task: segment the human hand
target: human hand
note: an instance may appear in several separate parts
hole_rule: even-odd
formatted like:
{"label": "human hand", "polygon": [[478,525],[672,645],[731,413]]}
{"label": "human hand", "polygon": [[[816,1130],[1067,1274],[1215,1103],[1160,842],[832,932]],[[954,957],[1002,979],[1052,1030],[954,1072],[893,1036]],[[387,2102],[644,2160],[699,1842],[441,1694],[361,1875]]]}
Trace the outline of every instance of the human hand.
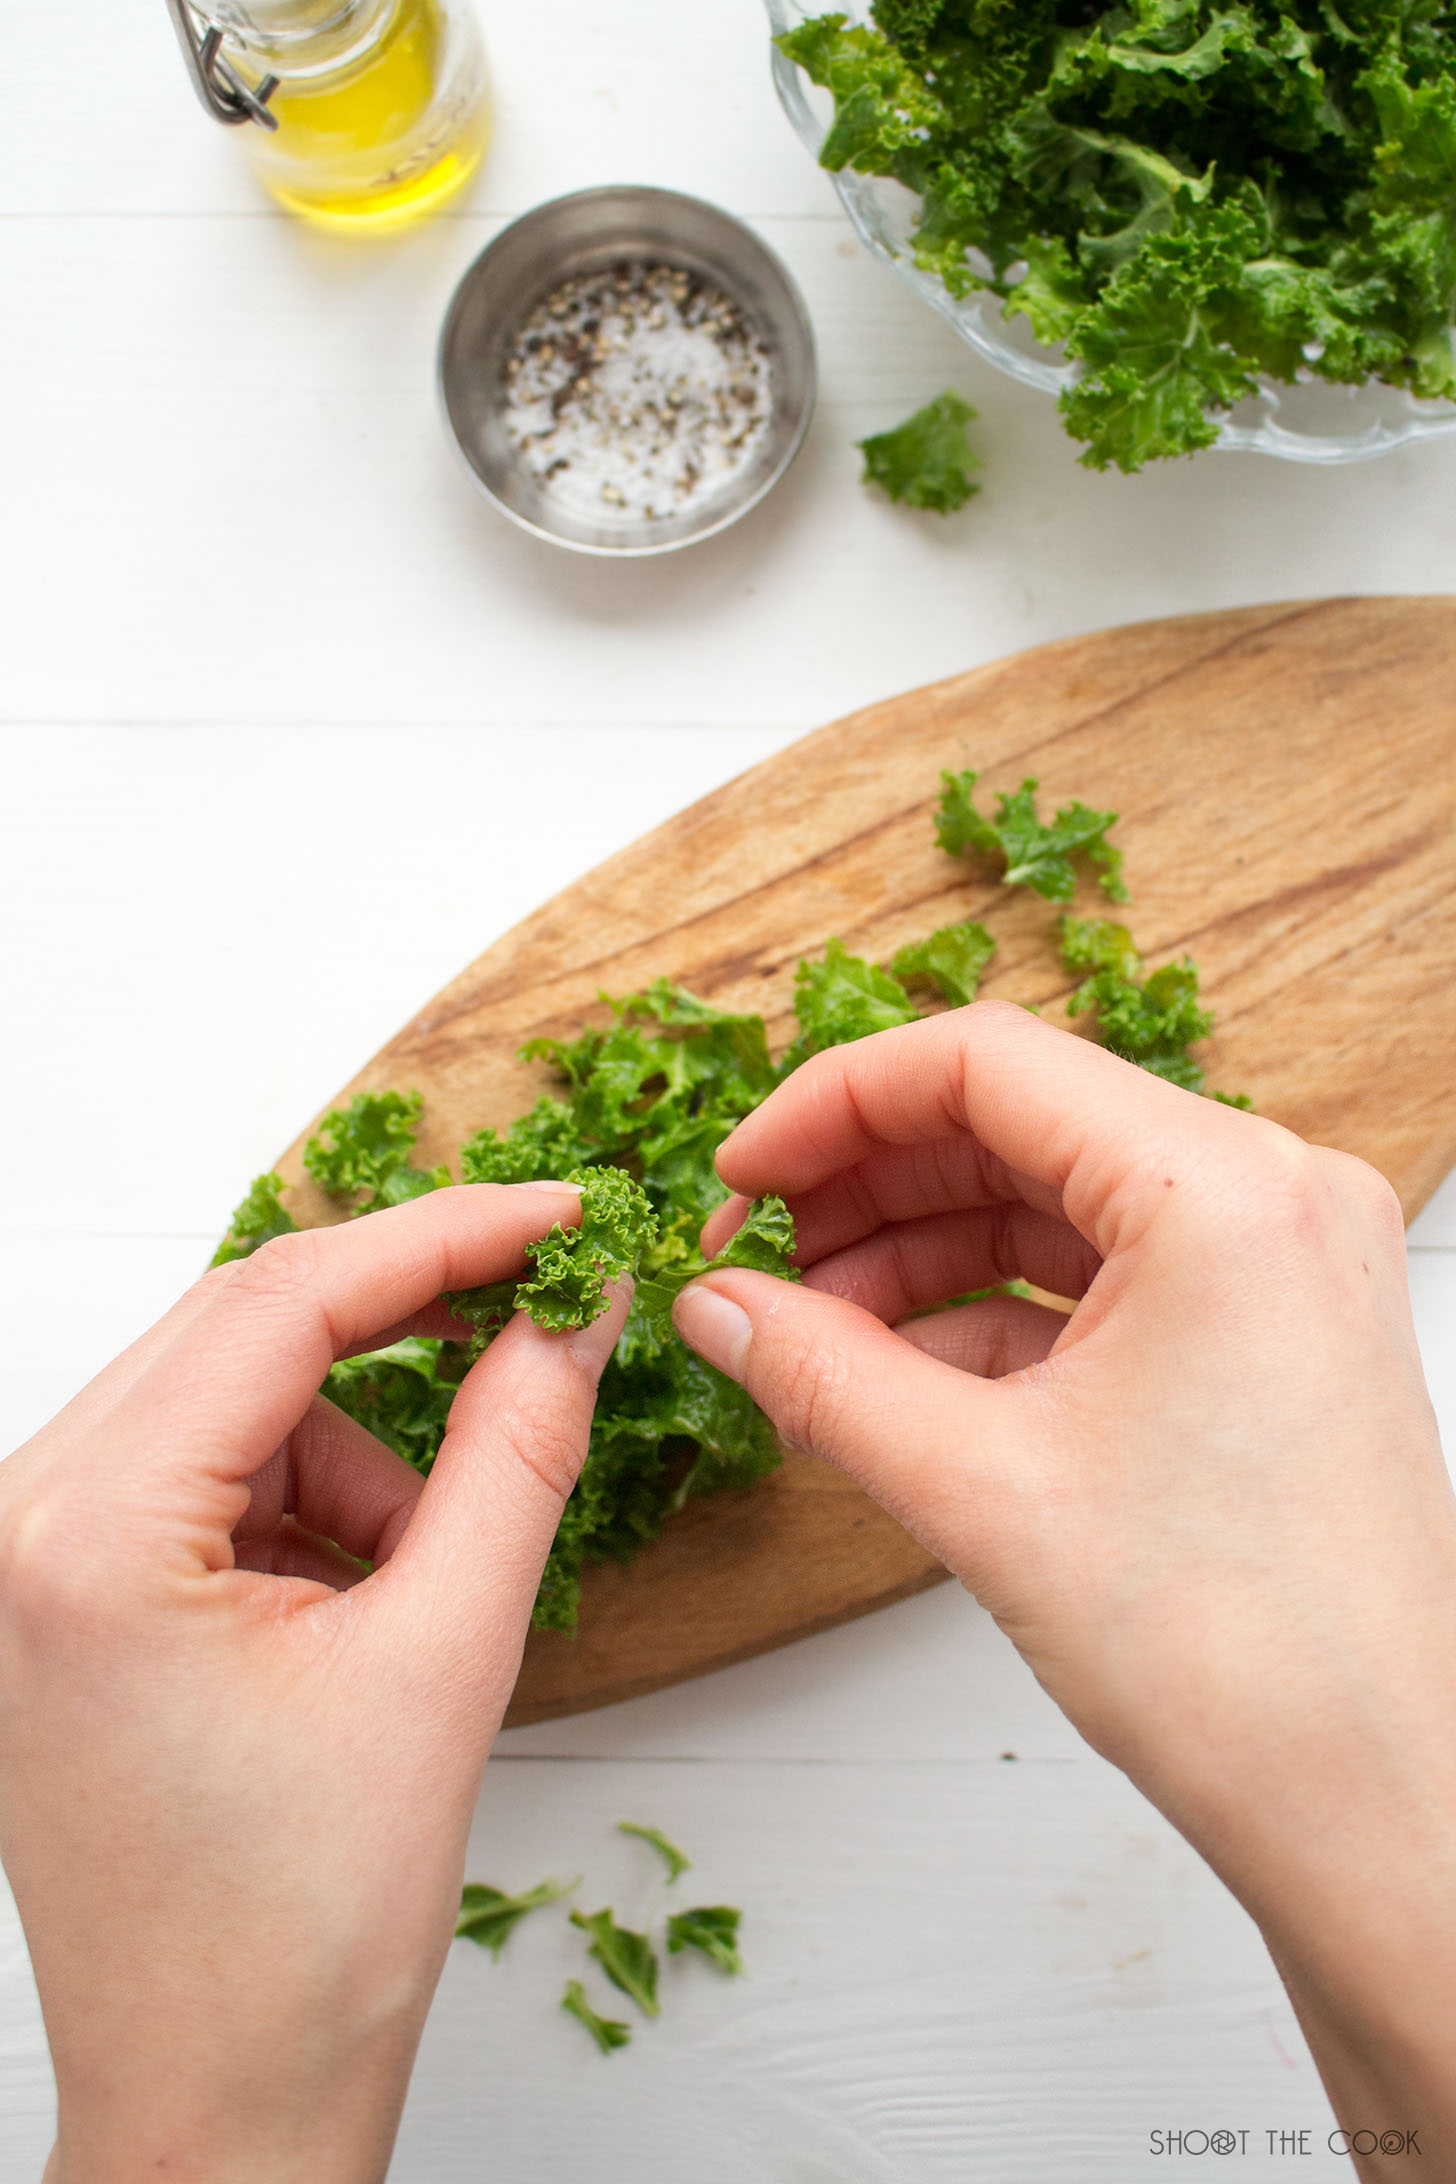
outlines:
{"label": "human hand", "polygon": [[510,1695],[541,1567],[585,1451],[597,1377],[621,1327],[626,1300],[578,1333],[547,1335],[519,1314],[462,1383],[429,1482],[315,1393],[334,1359],[414,1332],[446,1332],[440,1293],[508,1276],[551,1224],[580,1218],[574,1189],[545,1185],[448,1189],[343,1226],[286,1237],[208,1276],[0,1471],[0,1848],[26,1929],[57,2073],[60,2121],[47,2184],[103,2184],[153,2175],[212,2184],[360,2184],[383,2176],[422,2023],[452,1933],[479,1774]]}
{"label": "human hand", "polygon": [[[783,1194],[796,1220],[803,1287],[742,1271],[717,1272],[682,1292],[676,1324],[705,1357],[745,1384],[785,1438],[846,1469],[943,1560],[990,1610],[1085,1737],[1130,1774],[1207,1855],[1263,1924],[1329,2079],[1353,2099],[1410,2081],[1376,2075],[1368,2013],[1395,1995],[1455,2052],[1456,1861],[1449,1818],[1456,1794],[1456,1514],[1409,1318],[1398,1204],[1375,1171],[1256,1118],[1189,1095],[1005,1004],[983,1003],[819,1055],[794,1074],[722,1147],[718,1171],[737,1194]],[[1071,1315],[1006,1298],[906,1321],[918,1309],[1015,1275],[1077,1302]],[[1449,2127],[1447,2176],[1456,2176],[1456,2097],[1443,2059],[1444,2092],[1421,2095]],[[712,1216],[703,1248],[719,1248],[743,1212],[740,1197]],[[1399,1883],[1370,1849],[1383,1834],[1405,1863]]]}

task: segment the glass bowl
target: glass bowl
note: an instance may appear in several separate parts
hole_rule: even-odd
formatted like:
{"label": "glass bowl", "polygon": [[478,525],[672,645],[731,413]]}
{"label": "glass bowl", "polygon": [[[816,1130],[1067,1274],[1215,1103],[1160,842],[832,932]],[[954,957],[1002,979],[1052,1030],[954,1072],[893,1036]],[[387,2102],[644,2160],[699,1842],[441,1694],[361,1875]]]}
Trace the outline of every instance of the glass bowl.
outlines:
{"label": "glass bowl", "polygon": [[[1364,460],[1414,442],[1456,432],[1456,404],[1419,400],[1408,391],[1373,380],[1357,385],[1338,385],[1310,374],[1291,383],[1259,375],[1259,392],[1232,408],[1222,424],[1215,447],[1325,464]],[[844,170],[828,176],[862,242],[990,364],[1023,383],[1056,394],[1074,380],[1078,368],[1058,350],[1045,349],[1033,339],[1024,315],[1006,320],[999,299],[987,290],[953,298],[938,278],[916,266],[908,241],[918,210],[918,198],[893,180]],[[817,160],[834,104],[775,44],[771,49],[774,83],[786,114],[806,148]],[[765,0],[774,37],[824,9],[794,0]],[[863,0],[833,0],[834,8],[858,23],[870,14]]]}

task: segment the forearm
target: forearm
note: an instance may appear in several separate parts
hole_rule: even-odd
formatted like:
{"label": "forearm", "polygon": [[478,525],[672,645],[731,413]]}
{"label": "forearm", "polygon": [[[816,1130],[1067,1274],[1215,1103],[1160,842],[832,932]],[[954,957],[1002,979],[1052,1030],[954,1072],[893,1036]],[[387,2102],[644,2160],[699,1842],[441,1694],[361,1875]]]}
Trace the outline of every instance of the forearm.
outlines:
{"label": "forearm", "polygon": [[[1160,1800],[1257,1921],[1293,2002],[1361,2177],[1381,2179],[1409,2176],[1408,2133],[1416,2132],[1426,2178],[1456,2181],[1456,1607],[1443,1603],[1403,1624],[1392,1641],[1361,1650],[1358,1633],[1326,1679],[1294,1680],[1256,1715],[1246,1709],[1243,1731]],[[1456,1560],[1453,1556],[1450,1600],[1456,1603]]]}

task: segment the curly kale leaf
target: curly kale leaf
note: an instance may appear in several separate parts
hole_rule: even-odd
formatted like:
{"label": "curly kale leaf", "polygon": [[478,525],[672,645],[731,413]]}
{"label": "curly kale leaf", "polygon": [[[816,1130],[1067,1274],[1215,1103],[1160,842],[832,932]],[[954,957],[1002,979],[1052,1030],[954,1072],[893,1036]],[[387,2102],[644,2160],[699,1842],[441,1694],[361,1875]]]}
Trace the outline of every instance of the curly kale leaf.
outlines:
{"label": "curly kale leaf", "polygon": [[977,772],[943,773],[941,804],[936,823],[937,840],[948,853],[999,857],[1004,865],[1002,878],[1006,885],[1026,884],[1051,901],[1070,901],[1076,890],[1075,857],[1084,854],[1097,870],[1101,888],[1115,902],[1128,899],[1121,875],[1122,854],[1105,840],[1108,829],[1117,821],[1117,813],[1094,810],[1075,801],[1059,809],[1050,825],[1039,820],[1035,803],[1036,779],[1028,777],[1014,794],[999,794],[997,819],[988,819],[973,803]]}
{"label": "curly kale leaf", "polygon": [[922,407],[895,428],[868,437],[857,443],[864,457],[862,483],[879,485],[892,501],[945,514],[960,508],[979,489],[970,474],[980,466],[967,437],[966,426],[978,413],[958,395],[948,390]]}
{"label": "curly kale leaf", "polygon": [[485,1948],[498,1960],[501,1948],[520,1921],[530,1912],[559,1900],[580,1884],[575,1880],[564,1885],[549,1879],[530,1890],[514,1895],[509,1895],[489,1885],[468,1883],[463,1886],[460,1910],[453,1938],[466,1938]]}
{"label": "curly kale leaf", "polygon": [[351,1210],[357,1214],[403,1203],[450,1184],[451,1176],[447,1166],[421,1171],[410,1162],[424,1100],[418,1091],[405,1093],[389,1090],[358,1093],[347,1109],[328,1112],[306,1144],[303,1160],[306,1171],[329,1195],[356,1200]]}
{"label": "curly kale leaf", "polygon": [[745,1970],[737,1944],[742,1911],[730,1906],[700,1906],[669,1917],[667,1924],[667,1946],[669,1954],[677,1954],[688,1948],[699,1950],[729,1976],[742,1975]]}
{"label": "curly kale leaf", "polygon": [[590,2034],[601,2052],[608,2053],[629,2043],[632,2036],[630,2027],[626,2022],[602,2017],[588,2003],[583,1985],[580,1981],[573,1979],[567,1981],[560,2008],[578,2019]]}
{"label": "curly kale leaf", "polygon": [[570,1914],[572,1924],[593,1937],[587,1953],[601,1964],[608,1979],[621,1991],[628,1995],[649,2018],[660,2014],[657,1992],[658,1961],[647,1936],[616,1926],[610,1907],[589,1916],[575,1911]]}
{"label": "curly kale leaf", "polygon": [[1048,344],[1063,344],[1082,372],[1061,398],[1064,418],[1092,467],[1131,469],[1208,446],[1226,415],[1265,376],[1285,382],[1309,373],[1346,384],[1377,376],[1429,398],[1456,399],[1456,35],[1445,7],[1262,0],[1029,0],[1013,8],[985,0],[876,0],[871,30],[831,13],[798,25],[780,44],[836,101],[822,163],[892,177],[920,197],[911,253],[954,296],[989,287]]}
{"label": "curly kale leaf", "polygon": [[263,1243],[283,1235],[296,1232],[297,1224],[280,1202],[279,1195],[284,1186],[282,1177],[274,1172],[255,1177],[246,1195],[234,1211],[227,1231],[210,1261],[210,1266],[215,1267],[247,1257]]}
{"label": "curly kale leaf", "polygon": [[445,1429],[451,1405],[468,1361],[463,1345],[431,1338],[407,1337],[383,1349],[336,1362],[324,1380],[322,1394],[425,1475],[429,1471]]}
{"label": "curly kale leaf", "polygon": [[1142,979],[1142,960],[1126,927],[1106,921],[1063,917],[1060,922],[1061,957],[1067,970],[1087,974],[1068,1002],[1068,1013],[1075,1016],[1090,1010],[1102,1044],[1146,1070],[1194,1092],[1202,1090],[1205,1072],[1188,1054],[1188,1045],[1208,1035],[1213,1021],[1198,999],[1198,971],[1189,958],[1168,965]]}
{"label": "curly kale leaf", "polygon": [[645,1193],[624,1169],[610,1166],[573,1170],[560,1179],[578,1188],[581,1200],[581,1223],[569,1229],[558,1222],[544,1238],[526,1247],[535,1271],[517,1283],[495,1283],[446,1296],[453,1313],[476,1326],[471,1355],[480,1354],[512,1310],[525,1310],[540,1327],[558,1331],[583,1326],[609,1308],[608,1287],[625,1274],[634,1273],[643,1254],[658,1236],[658,1222]]}
{"label": "curly kale leaf", "polygon": [[546,1179],[561,1180],[567,1172],[585,1165],[592,1151],[579,1134],[570,1104],[544,1095],[529,1112],[516,1120],[502,1134],[486,1127],[467,1139],[460,1150],[463,1182],[510,1184]]}
{"label": "curly kale leaf", "polygon": [[902,983],[883,969],[849,953],[837,938],[830,938],[822,958],[800,960],[795,987],[795,1010],[801,1030],[780,1065],[787,1073],[811,1055],[913,1020],[917,1012]]}
{"label": "curly kale leaf", "polygon": [[980,977],[995,951],[995,943],[985,927],[973,921],[938,929],[923,941],[900,948],[890,965],[895,976],[907,984],[918,981],[931,983],[952,1007],[964,1006],[976,998]]}

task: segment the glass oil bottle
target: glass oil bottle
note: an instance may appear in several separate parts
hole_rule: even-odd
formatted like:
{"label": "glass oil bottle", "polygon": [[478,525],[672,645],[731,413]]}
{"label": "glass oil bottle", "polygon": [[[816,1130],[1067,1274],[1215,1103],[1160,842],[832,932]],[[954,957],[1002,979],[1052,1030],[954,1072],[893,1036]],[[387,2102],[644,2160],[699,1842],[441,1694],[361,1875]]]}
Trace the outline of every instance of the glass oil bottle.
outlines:
{"label": "glass oil bottle", "polygon": [[341,230],[368,231],[398,227],[436,208],[470,180],[488,145],[491,121],[486,65],[470,0],[204,0],[168,0],[199,94],[219,120],[245,122],[249,154],[259,177],[279,202],[312,222]]}

